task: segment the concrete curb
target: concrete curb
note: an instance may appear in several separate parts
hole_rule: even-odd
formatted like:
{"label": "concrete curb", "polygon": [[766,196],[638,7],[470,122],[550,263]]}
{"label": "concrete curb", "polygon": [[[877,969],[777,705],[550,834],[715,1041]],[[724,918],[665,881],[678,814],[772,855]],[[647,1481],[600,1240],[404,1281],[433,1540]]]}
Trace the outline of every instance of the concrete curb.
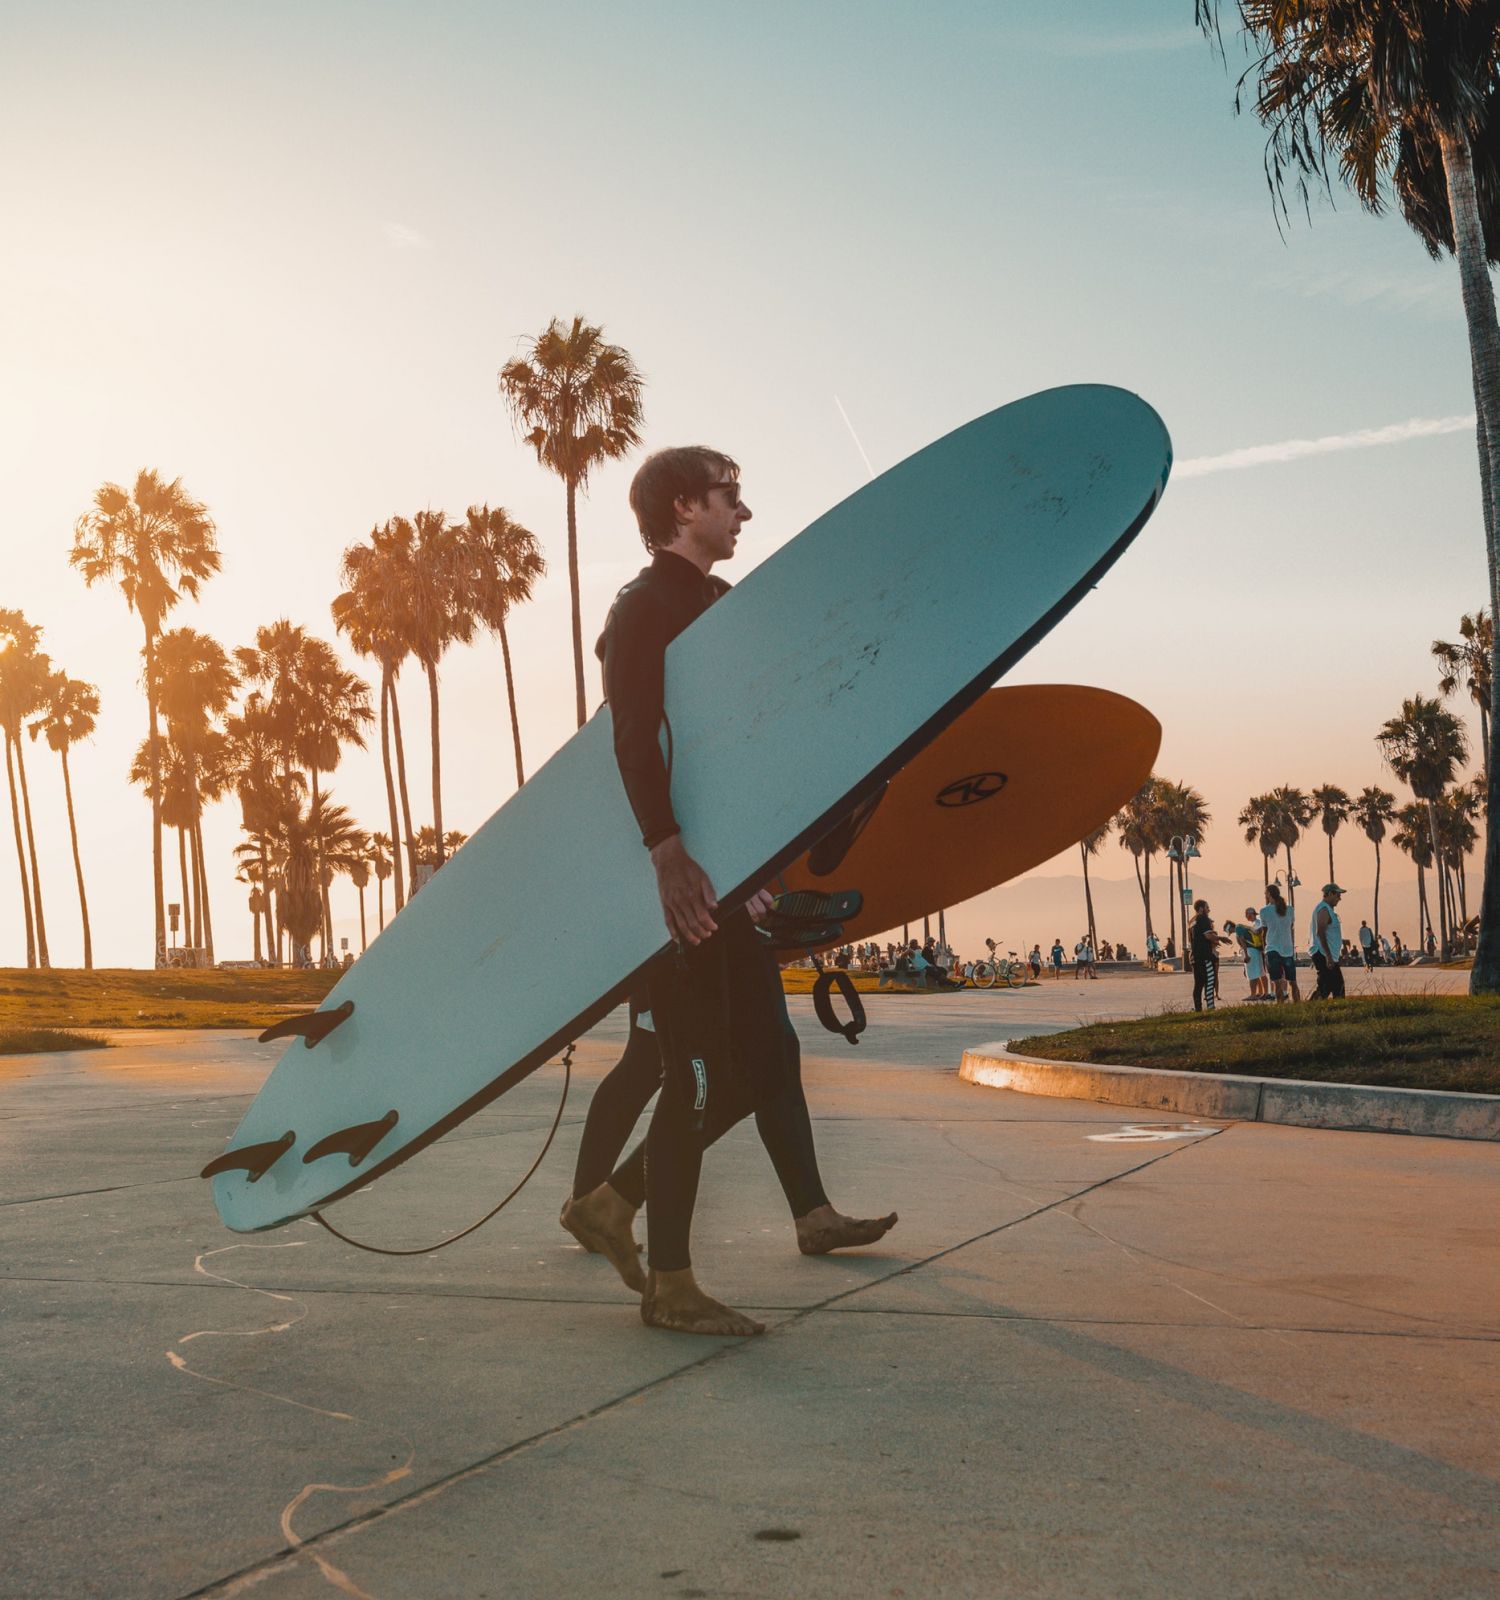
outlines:
{"label": "concrete curb", "polygon": [[1350,1131],[1369,1131],[1500,1142],[1500,1096],[1276,1079],[1047,1060],[1020,1055],[1001,1042],[966,1049],[959,1068],[959,1077],[976,1085],[1010,1089],[1024,1093],[1147,1108],[1221,1120],[1241,1120]]}

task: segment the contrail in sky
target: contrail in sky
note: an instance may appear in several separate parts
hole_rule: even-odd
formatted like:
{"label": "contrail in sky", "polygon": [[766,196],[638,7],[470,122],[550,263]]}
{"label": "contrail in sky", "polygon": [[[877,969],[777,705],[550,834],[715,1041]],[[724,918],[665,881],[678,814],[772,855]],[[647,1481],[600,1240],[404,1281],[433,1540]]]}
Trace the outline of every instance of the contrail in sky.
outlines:
{"label": "contrail in sky", "polygon": [[1436,418],[1416,418],[1382,427],[1310,439],[1294,439],[1178,462],[1173,470],[1173,477],[1194,477],[1297,460],[1307,457],[1402,443],[1416,439],[1473,430],[1476,424],[1475,414]]}
{"label": "contrail in sky", "polygon": [[872,479],[876,476],[873,466],[858,437],[844,407],[836,393],[834,397],[835,403],[862,458]]}

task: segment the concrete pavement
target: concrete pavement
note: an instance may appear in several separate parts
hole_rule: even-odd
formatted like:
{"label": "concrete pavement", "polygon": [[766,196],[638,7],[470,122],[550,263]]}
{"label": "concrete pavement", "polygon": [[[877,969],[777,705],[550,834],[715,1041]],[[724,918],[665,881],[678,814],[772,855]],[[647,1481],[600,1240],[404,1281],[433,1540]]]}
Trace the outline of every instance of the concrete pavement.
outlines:
{"label": "concrete pavement", "polygon": [[[415,1259],[358,1255],[308,1223],[253,1238],[225,1233],[195,1170],[222,1145],[277,1050],[238,1036],[158,1034],[109,1052],[0,1060],[0,1325],[7,1378],[0,1595],[124,1599],[197,1595],[452,1597],[634,1595],[1099,1597],[1500,1596],[1500,1250],[1494,1225],[1500,1147],[1448,1141],[1186,1120],[962,1085],[954,1072],[964,1045],[1170,1001],[1181,978],[980,995],[878,998],[866,1042],[849,1051],[795,1002],[822,1162],[833,1200],[848,1210],[900,1209],[901,1225],[874,1251],[802,1259],[753,1128],[735,1132],[708,1158],[694,1250],[705,1283],[773,1324],[759,1342],[700,1341],[645,1330],[608,1267],[578,1250],[555,1223],[588,1094],[619,1048],[624,1019],[612,1017],[583,1044],[563,1130],[543,1172],[498,1221],[450,1250]],[[340,1226],[382,1244],[422,1244],[474,1219],[530,1164],[555,1108],[560,1074],[548,1068],[415,1161],[336,1209]]]}

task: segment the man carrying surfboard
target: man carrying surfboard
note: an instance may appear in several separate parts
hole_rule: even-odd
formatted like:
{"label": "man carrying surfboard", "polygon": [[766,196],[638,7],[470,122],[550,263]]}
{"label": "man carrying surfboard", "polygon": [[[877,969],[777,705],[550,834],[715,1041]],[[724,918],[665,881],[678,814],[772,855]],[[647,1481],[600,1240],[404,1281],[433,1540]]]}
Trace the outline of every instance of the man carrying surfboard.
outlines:
{"label": "man carrying surfboard", "polygon": [[770,908],[770,894],[758,891],[745,906],[722,915],[712,883],[688,851],[672,809],[669,769],[659,741],[664,717],[664,668],[667,645],[729,587],[709,574],[714,563],[732,557],[740,530],[752,513],[740,495],[738,465],[722,452],[692,447],[657,452],[644,463],[632,483],[629,499],[653,563],[617,595],[602,636],[605,691],[611,710],[617,766],[655,872],[662,915],[676,948],[656,963],[649,977],[649,1003],[660,1045],[662,1087],[647,1136],[648,1266],[640,1313],[648,1325],[701,1334],[747,1336],[764,1332],[763,1325],[715,1300],[698,1285],[691,1266],[689,1237],[704,1144],[784,1089],[788,1063],[777,1005],[781,979],[774,959],[755,934],[752,920]]}

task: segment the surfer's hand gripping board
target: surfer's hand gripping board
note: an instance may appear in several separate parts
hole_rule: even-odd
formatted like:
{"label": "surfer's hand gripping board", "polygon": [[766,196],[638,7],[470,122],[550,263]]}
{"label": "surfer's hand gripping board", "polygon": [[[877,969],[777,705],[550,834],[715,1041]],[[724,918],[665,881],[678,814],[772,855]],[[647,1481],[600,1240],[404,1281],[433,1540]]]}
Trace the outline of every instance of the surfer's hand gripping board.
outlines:
{"label": "surfer's hand gripping board", "polygon": [[[1166,484],[1172,452],[1161,418],[1134,394],[1104,386],[1073,386],[1033,395],[962,426],[850,495],[746,576],[668,647],[665,702],[674,748],[672,798],[685,849],[725,906],[740,905],[930,742],[1087,595],[1146,523]],[[229,1153],[256,1146],[269,1164],[216,1172],[213,1197],[226,1224],[242,1232],[277,1226],[344,1196],[418,1151],[520,1081],[613,1007],[669,941],[652,867],[618,777],[607,706],[577,733],[436,873],[334,987],[324,1009],[354,1006],[315,1046],[293,1039],[233,1136]],[[379,1127],[379,1139],[345,1152],[347,1130]]]}

